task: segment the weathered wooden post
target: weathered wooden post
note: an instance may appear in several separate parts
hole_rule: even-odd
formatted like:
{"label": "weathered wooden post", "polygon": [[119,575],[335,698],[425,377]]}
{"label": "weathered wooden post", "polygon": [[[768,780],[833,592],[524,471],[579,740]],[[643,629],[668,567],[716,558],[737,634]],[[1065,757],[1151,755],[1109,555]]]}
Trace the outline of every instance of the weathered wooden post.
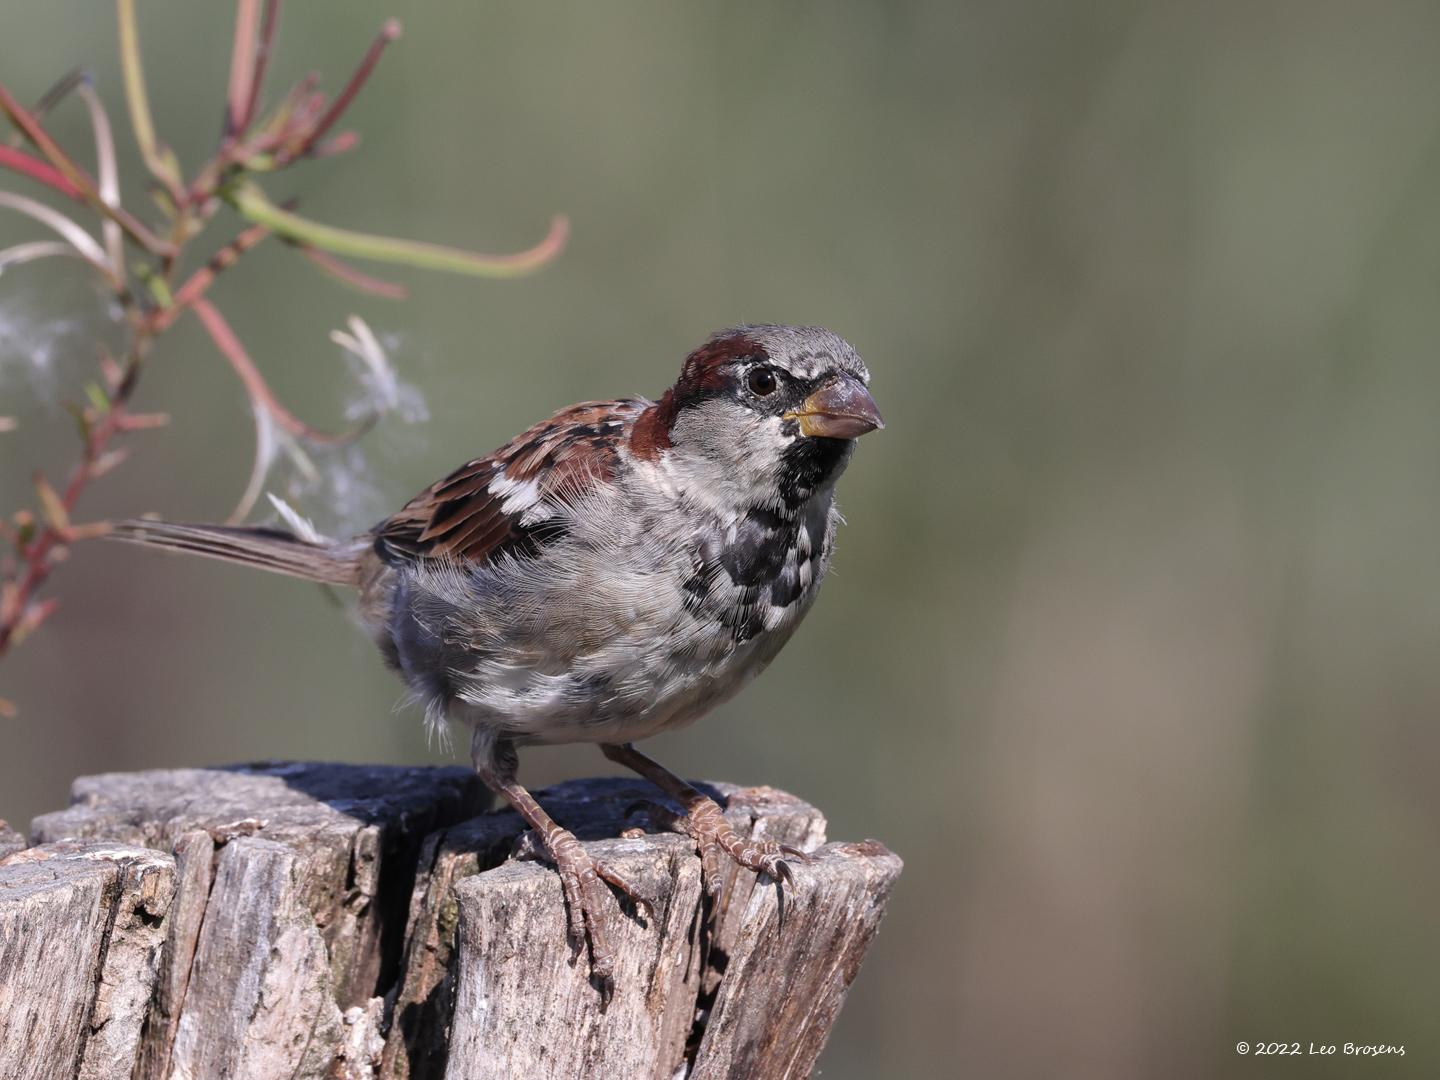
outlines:
{"label": "weathered wooden post", "polygon": [[654,914],[623,921],[613,996],[602,997],[568,943],[559,880],[545,865],[512,856],[524,826],[510,811],[486,813],[487,793],[466,770],[272,763],[227,769],[111,774],[76,780],[71,808],[35,819],[31,848],[14,832],[0,827],[0,1075],[9,1078],[398,1078],[426,1080],[502,1077],[801,1077],[809,1074],[874,933],[902,864],[880,844],[826,844],[818,810],[779,791],[712,785],[737,827],[815,852],[788,888],[733,869],[718,902],[702,896],[698,859],[684,836],[641,832],[634,808],[657,794],[641,780],[588,780],[559,785],[542,796],[550,812],[656,898]]}

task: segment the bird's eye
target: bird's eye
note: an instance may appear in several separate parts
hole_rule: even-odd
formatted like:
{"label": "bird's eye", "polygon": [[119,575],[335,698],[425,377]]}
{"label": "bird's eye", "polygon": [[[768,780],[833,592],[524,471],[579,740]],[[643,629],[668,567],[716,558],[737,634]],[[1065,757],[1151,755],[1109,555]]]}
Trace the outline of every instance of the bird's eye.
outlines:
{"label": "bird's eye", "polygon": [[766,396],[774,392],[777,387],[777,381],[773,371],[765,367],[757,367],[749,372],[747,379],[747,385],[750,391],[758,396]]}

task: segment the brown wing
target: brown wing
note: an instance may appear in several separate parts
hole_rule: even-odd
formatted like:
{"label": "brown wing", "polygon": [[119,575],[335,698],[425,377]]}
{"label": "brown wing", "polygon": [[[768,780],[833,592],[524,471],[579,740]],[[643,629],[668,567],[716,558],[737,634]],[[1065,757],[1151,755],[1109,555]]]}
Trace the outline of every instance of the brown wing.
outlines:
{"label": "brown wing", "polygon": [[614,478],[620,465],[620,454],[631,424],[651,403],[638,399],[576,404],[537,424],[491,454],[469,462],[407,503],[400,511],[375,528],[375,551],[390,563],[436,558],[486,562],[503,553],[531,555],[566,532],[565,518],[556,511],[575,496]]}

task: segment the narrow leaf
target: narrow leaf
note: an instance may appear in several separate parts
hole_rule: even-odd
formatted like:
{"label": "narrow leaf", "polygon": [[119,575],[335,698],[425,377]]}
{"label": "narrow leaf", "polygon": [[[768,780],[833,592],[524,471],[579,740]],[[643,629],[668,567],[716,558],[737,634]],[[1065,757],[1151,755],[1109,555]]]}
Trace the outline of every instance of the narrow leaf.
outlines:
{"label": "narrow leaf", "polygon": [[314,158],[322,158],[340,155],[349,152],[359,145],[360,139],[359,134],[352,130],[346,130],[327,140],[314,146],[310,152],[310,156]]}
{"label": "narrow leaf", "polygon": [[173,307],[173,296],[168,283],[158,274],[151,273],[144,275],[144,283],[161,309]]}
{"label": "narrow leaf", "polygon": [[76,222],[50,207],[24,196],[0,190],[0,206],[8,207],[28,216],[55,231],[83,257],[114,282],[114,274],[109,265],[106,254],[97,241]]}
{"label": "narrow leaf", "polygon": [[180,172],[172,156],[162,153],[157,143],[154,124],[148,100],[135,15],[134,0],[117,0],[117,12],[122,76],[133,134],[147,168],[170,189],[174,196],[181,190]]}
{"label": "narrow leaf", "polygon": [[94,180],[77,164],[72,160],[39,123],[0,82],[0,108],[52,165],[76,187],[88,203],[119,224],[126,234],[152,254],[169,256],[175,253],[174,245],[156,236],[146,226],[120,207],[107,204],[101,197]]}
{"label": "narrow leaf", "polygon": [[345,284],[362,292],[390,299],[403,300],[409,295],[405,286],[373,277],[362,272],[334,256],[304,244],[295,244],[296,248],[311,262],[325,272]]}
{"label": "narrow leaf", "polygon": [[100,344],[97,349],[98,355],[98,365],[109,389],[112,393],[118,389],[124,379],[124,370],[104,345]]}
{"label": "narrow leaf", "polygon": [[110,410],[111,402],[98,383],[88,380],[84,385],[84,391],[92,406],[98,413],[103,414]]}
{"label": "narrow leaf", "polygon": [[122,463],[129,455],[129,450],[123,448],[108,451],[95,460],[90,466],[89,471],[91,479],[97,479],[105,475]]}
{"label": "narrow leaf", "polygon": [[0,146],[0,166],[27,176],[74,200],[83,202],[83,196],[79,188],[51,165],[20,150],[9,146]]}
{"label": "narrow leaf", "polygon": [[226,520],[227,524],[237,524],[247,517],[262,493],[265,481],[275,457],[276,447],[275,423],[271,413],[260,400],[252,394],[250,401],[255,430],[255,444],[251,470],[246,486],[235,506]]}
{"label": "narrow leaf", "polygon": [[[113,133],[107,112],[88,80],[78,87],[78,92],[87,109],[91,123],[96,152],[99,197],[113,210],[120,210],[120,192]],[[102,235],[110,262],[117,275],[123,278],[124,266],[122,229],[114,218],[106,218],[101,223]]]}
{"label": "narrow leaf", "polygon": [[[82,83],[89,79],[89,73],[82,67],[77,67],[66,72],[38,99],[29,112],[39,120],[59,104]],[[19,145],[14,139],[19,137],[18,133],[12,139],[11,145]]]}
{"label": "narrow leaf", "polygon": [[117,428],[127,432],[165,427],[170,423],[170,415],[162,412],[150,413],[137,413],[125,412],[118,415],[115,421]]}
{"label": "narrow leaf", "polygon": [[88,443],[92,433],[94,419],[93,410],[72,402],[67,402],[62,406],[71,416],[75,422],[78,435],[82,441]]}
{"label": "narrow leaf", "polygon": [[249,98],[245,105],[243,127],[247,127],[254,118],[278,24],[280,0],[267,0],[258,47],[251,76]]}
{"label": "narrow leaf", "polygon": [[68,514],[60,497],[42,474],[37,474],[34,481],[42,512],[48,525],[59,533],[69,528]]}
{"label": "narrow leaf", "polygon": [[101,538],[113,532],[113,525],[107,521],[101,521],[71,526],[64,533],[63,539],[66,544],[85,540]]}
{"label": "narrow leaf", "polygon": [[[27,509],[17,510],[12,517],[21,545],[27,545],[35,534],[36,524],[34,514]],[[0,617],[0,622],[5,621]]]}
{"label": "narrow leaf", "polygon": [[10,266],[18,266],[41,258],[63,256],[83,258],[71,244],[60,241],[33,241],[15,245],[0,252],[0,272]]}
{"label": "narrow leaf", "polygon": [[398,20],[391,18],[384,24],[345,86],[305,135],[300,144],[291,151],[290,156],[295,157],[309,152],[346,111],[371,74],[386,46],[400,37],[401,25]]}
{"label": "narrow leaf", "polygon": [[[87,71],[80,66],[65,73],[43,94],[29,110],[31,116],[37,120],[41,119],[56,106],[78,86],[90,78]],[[16,128],[3,145],[17,149],[24,141],[24,133]]]}
{"label": "narrow leaf", "polygon": [[266,225],[280,236],[337,254],[414,266],[420,268],[499,278],[520,276],[541,269],[562,250],[568,234],[568,220],[561,214],[553,218],[549,234],[534,248],[508,255],[484,255],[430,243],[377,236],[315,223],[277,207],[254,184],[241,184],[229,196],[239,212],[248,219]]}
{"label": "narrow leaf", "polygon": [[224,135],[228,140],[243,132],[249,121],[248,112],[255,69],[256,40],[259,17],[258,0],[237,0],[235,25],[233,35]]}

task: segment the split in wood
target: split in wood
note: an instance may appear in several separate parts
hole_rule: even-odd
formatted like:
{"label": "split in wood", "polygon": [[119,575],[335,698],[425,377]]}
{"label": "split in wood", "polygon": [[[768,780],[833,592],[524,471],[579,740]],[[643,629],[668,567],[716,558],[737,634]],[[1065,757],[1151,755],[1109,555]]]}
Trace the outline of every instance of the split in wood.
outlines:
{"label": "split in wood", "polygon": [[550,814],[655,903],[651,912],[616,920],[614,996],[597,995],[586,962],[569,946],[560,881],[546,862],[511,858],[524,827],[513,812],[484,813],[488,793],[466,770],[276,763],[229,769],[112,774],[76,780],[71,808],[35,819],[32,849],[0,822],[0,1074],[8,1078],[217,1076],[466,1079],[486,1077],[807,1077],[875,931],[902,864],[880,844],[825,844],[825,820],[815,808],[779,791],[704,784],[740,835],[808,851],[785,886],[724,863],[718,895],[707,894],[693,840],[670,832],[640,833],[656,791],[643,780],[577,780],[538,794]]}

